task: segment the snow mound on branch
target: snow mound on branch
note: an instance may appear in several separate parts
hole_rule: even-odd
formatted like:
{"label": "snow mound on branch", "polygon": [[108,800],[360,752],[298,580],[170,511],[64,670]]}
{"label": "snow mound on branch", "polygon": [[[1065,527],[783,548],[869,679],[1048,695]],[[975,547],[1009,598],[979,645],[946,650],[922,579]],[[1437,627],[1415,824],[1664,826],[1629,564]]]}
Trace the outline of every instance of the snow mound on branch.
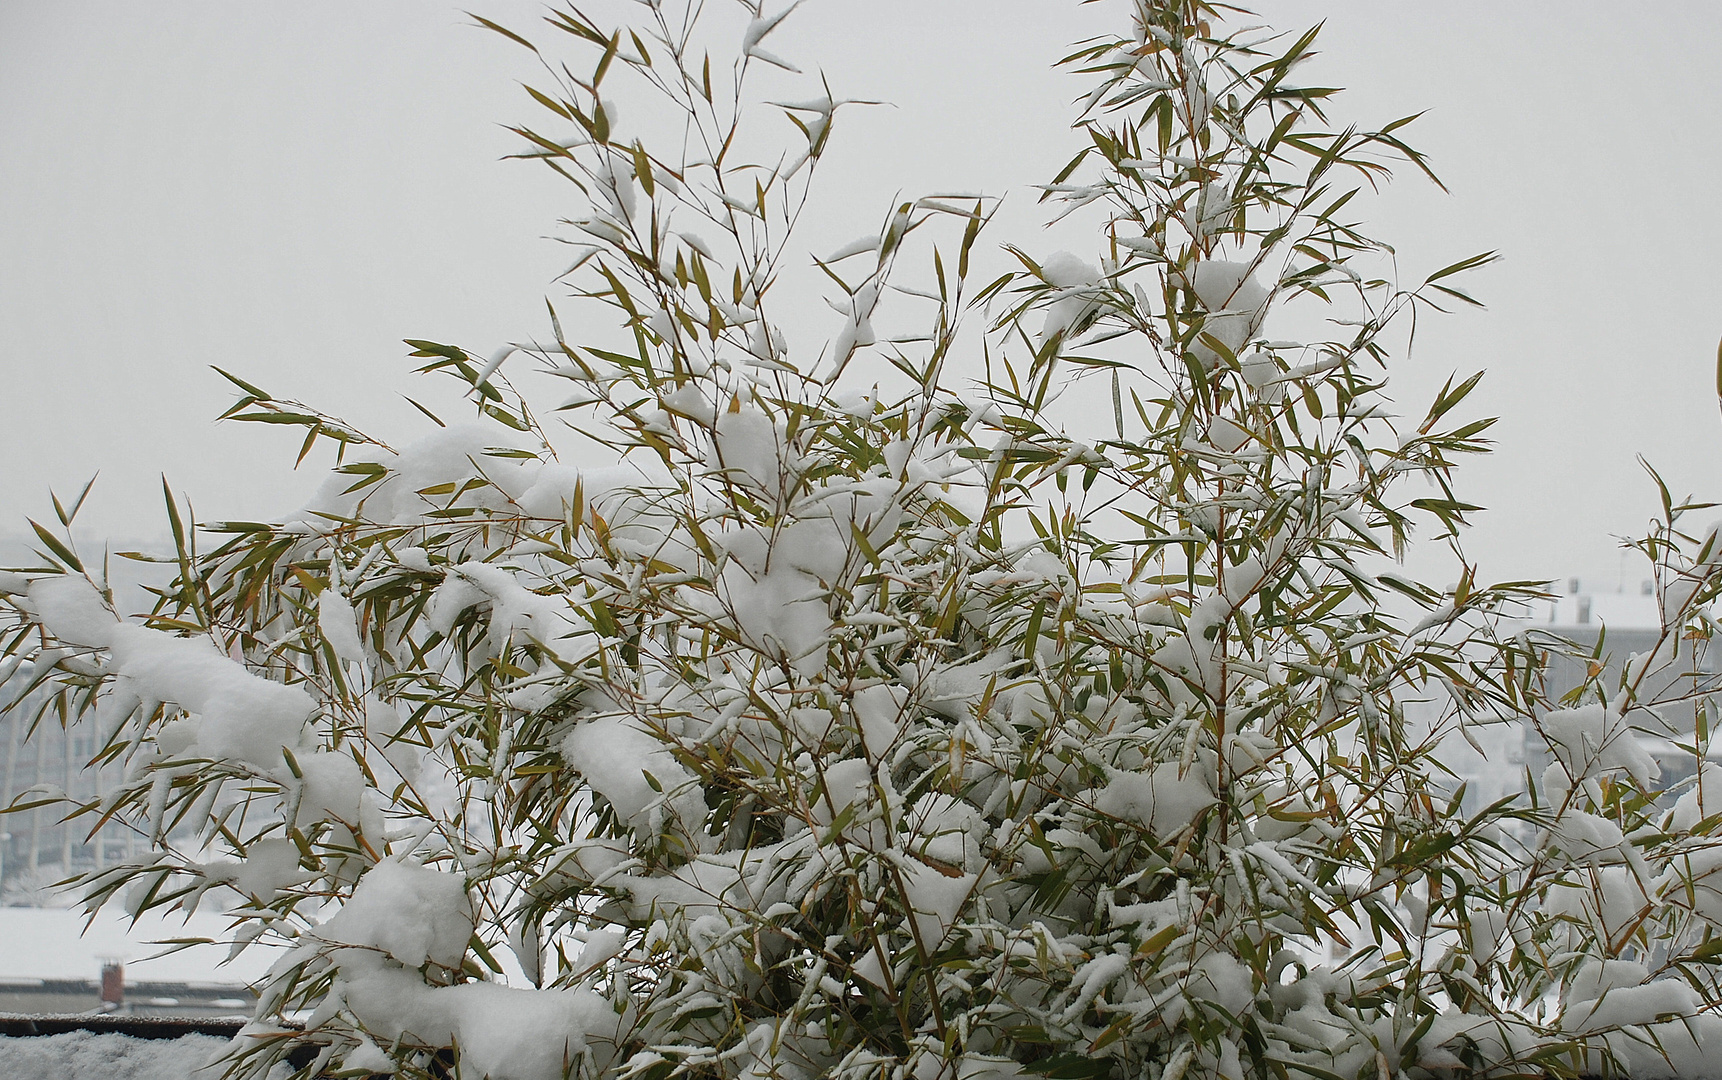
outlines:
{"label": "snow mound on branch", "polygon": [[28,596],[49,632],[67,643],[110,650],[112,669],[123,688],[144,701],[169,702],[195,716],[182,731],[193,736],[185,749],[203,756],[243,761],[265,771],[282,767],[282,750],[302,747],[307,723],[317,710],[317,703],[302,687],[286,685],[259,676],[221,652],[207,638],[181,637],[120,620],[108,609],[95,587],[82,577],[65,575],[39,579],[31,584]]}
{"label": "snow mound on branch", "polygon": [[318,628],[341,660],[362,665],[366,662],[366,654],[359,633],[356,614],[350,601],[332,585],[323,590],[318,599]]}
{"label": "snow mound on branch", "polygon": [[[128,703],[171,703],[187,714],[156,729],[154,751],[171,759],[207,758],[247,766],[274,779],[282,788],[277,798],[284,814],[291,807],[294,825],[333,820],[363,835],[379,836],[383,827],[382,813],[357,761],[345,753],[324,751],[310,744],[310,724],[320,707],[303,685],[285,685],[257,674],[222,652],[207,637],[182,637],[117,619],[92,584],[80,576],[64,575],[36,580],[28,596],[48,630],[64,642],[109,650],[109,668],[116,678],[115,693]],[[230,881],[243,891],[269,889],[255,894],[268,901],[298,874],[277,856],[258,874],[240,879],[230,867],[211,865],[218,879]],[[162,828],[163,803],[152,798],[151,824]]]}
{"label": "snow mound on branch", "polygon": [[94,648],[107,647],[112,641],[119,619],[106,605],[100,594],[86,579],[72,575],[62,575],[36,579],[27,585],[27,594],[43,624],[56,637],[66,643]]}
{"label": "snow mound on branch", "polygon": [[1622,857],[1625,837],[1620,827],[1614,821],[1570,807],[1562,811],[1548,831],[1549,844],[1573,861],[1600,864],[1617,860]]}
{"label": "snow mound on branch", "polygon": [[1671,818],[1671,827],[1676,830],[1685,831],[1694,828],[1700,821],[1722,812],[1722,765],[1706,761],[1701,764],[1693,785],[1676,801]]}
{"label": "snow mound on branch", "polygon": [[[372,1035],[387,1043],[402,1040],[433,1046],[459,1045],[463,1074],[499,1080],[561,1080],[570,1062],[589,1050],[594,1034],[613,1044],[621,1019],[608,1001],[586,990],[528,990],[475,981],[451,986],[429,986],[416,969],[427,963],[458,969],[475,928],[474,911],[461,877],[419,865],[387,860],[372,867],[360,880],[351,899],[316,932],[332,949],[330,956],[339,973],[330,1001],[344,1004]],[[377,1065],[375,1049],[361,1046],[354,1055],[359,1062]]]}
{"label": "snow mound on branch", "polygon": [[[900,520],[897,480],[873,480],[822,490],[819,501],[802,500],[798,520],[773,528],[734,525],[716,539],[726,555],[716,583],[717,614],[729,616],[746,643],[783,661],[802,677],[811,677],[826,666],[827,648],[834,625],[829,594],[850,583],[864,560],[858,550],[857,534],[882,543]],[[779,452],[775,445],[761,440],[735,457],[753,468],[766,469]],[[787,497],[789,480],[769,489],[757,477],[748,483],[772,498]],[[703,598],[689,595],[689,603],[704,604]],[[742,466],[729,462],[730,476]],[[726,416],[749,416],[746,412]]]}
{"label": "snow mound on branch", "polygon": [[1588,925],[1604,940],[1620,940],[1646,916],[1652,904],[1650,887],[1625,866],[1608,866],[1579,876],[1576,882],[1564,881],[1549,889],[1546,910],[1552,916],[1567,916],[1580,925]]}
{"label": "snow mound on branch", "polygon": [[978,880],[977,874],[949,874],[917,861],[905,859],[900,863],[904,890],[913,918],[916,935],[922,947],[931,952],[942,944],[974,889]]}
{"label": "snow mound on branch", "polygon": [[1140,826],[1156,839],[1165,840],[1175,836],[1194,821],[1198,814],[1216,801],[1212,786],[1198,764],[1185,772],[1177,762],[1164,762],[1142,772],[1107,769],[1108,785],[1095,794],[1094,809],[1103,815]]}
{"label": "snow mound on branch", "polygon": [[885,825],[877,818],[880,807],[876,784],[885,789],[887,800],[894,798],[888,769],[882,767],[877,770],[864,758],[849,758],[826,765],[823,772],[823,795],[810,803],[813,820],[822,827],[833,825],[848,811],[852,818],[842,831],[850,840],[872,850],[882,848],[886,837]]}
{"label": "snow mound on branch", "polygon": [[1235,357],[1257,333],[1270,296],[1269,291],[1252,277],[1250,265],[1220,260],[1206,260],[1197,263],[1189,274],[1188,283],[1206,314],[1200,333],[1190,347],[1191,356],[1206,370],[1220,362],[1220,353],[1200,338],[1203,333],[1220,342]]}
{"label": "snow mound on branch", "polygon": [[713,443],[719,465],[733,481],[769,497],[780,496],[785,483],[791,479],[797,459],[784,428],[760,409],[747,408],[722,413],[717,419]]}
{"label": "snow mound on branch", "polygon": [[1624,1026],[1649,1024],[1660,1017],[1689,1015],[1697,1011],[1701,1003],[1698,994],[1682,980],[1667,978],[1651,980],[1648,969],[1640,963],[1621,960],[1592,960],[1580,969],[1569,988],[1562,1028],[1576,1034],[1591,1033]]}
{"label": "snow mound on branch", "polygon": [[1638,741],[1623,717],[1599,704],[1591,704],[1576,708],[1555,710],[1545,714],[1537,726],[1548,741],[1552,753],[1571,781],[1576,783],[1588,777],[1624,770],[1643,787],[1651,787],[1660,774],[1660,769],[1651,755]]}
{"label": "snow mound on branch", "polygon": [[451,505],[551,520],[562,520],[579,489],[586,512],[603,516],[612,532],[624,542],[637,545],[661,542],[662,524],[653,514],[653,500],[633,497],[642,492],[661,492],[674,486],[669,474],[656,459],[628,459],[608,466],[583,468],[538,460],[547,448],[520,432],[492,423],[466,423],[440,428],[395,452],[375,448],[354,456],[350,464],[383,466],[383,478],[356,488],[353,472],[332,472],[302,509],[289,517],[289,522],[320,533],[338,521],[362,518],[367,521],[411,525],[437,520],[427,515]]}
{"label": "snow mound on branch", "polygon": [[959,797],[934,791],[920,797],[905,817],[903,827],[911,850],[947,865],[975,869],[981,858],[983,839],[989,831],[982,813],[975,806]]}
{"label": "snow mound on branch", "polygon": [[564,760],[584,777],[590,785],[612,805],[618,817],[644,836],[660,831],[654,819],[666,807],[679,820],[685,836],[700,836],[705,815],[705,796],[693,776],[658,737],[621,717],[600,717],[581,724],[564,738],[560,748]]}
{"label": "snow mound on branch", "polygon": [[1055,337],[1068,334],[1096,310],[1100,291],[1101,274],[1092,264],[1067,251],[1058,251],[1041,263],[1041,276],[1058,290],[1050,295],[1054,298],[1047,308],[1042,329],[1036,343],[1037,349]]}
{"label": "snow mound on branch", "polygon": [[826,667],[826,647],[834,624],[819,579],[798,569],[785,558],[768,565],[762,560],[731,559],[718,581],[718,594],[745,640],[769,654],[779,656],[805,677]]}
{"label": "snow mound on branch", "polygon": [[884,759],[896,743],[903,729],[905,720],[904,712],[909,696],[907,690],[900,686],[880,684],[862,689],[854,695],[853,706],[866,751],[875,760]]}
{"label": "snow mound on branch", "polygon": [[608,1001],[587,990],[527,990],[478,981],[443,987],[427,986],[414,972],[384,967],[347,976],[342,987],[346,1004],[380,1042],[404,1039],[430,1045],[459,1045],[462,1075],[499,1080],[563,1080],[569,1064],[588,1051],[601,1055],[597,1065],[607,1064],[607,1050],[616,1040],[620,1018]]}
{"label": "snow mound on branch", "polygon": [[480,561],[469,561],[447,568],[444,582],[432,596],[428,612],[431,626],[446,636],[462,613],[481,603],[489,604],[488,643],[492,656],[500,653],[506,644],[531,642],[540,645],[571,664],[584,660],[597,648],[591,627],[578,621],[568,599],[558,595],[544,595],[522,585],[516,574],[505,567]]}
{"label": "snow mound on branch", "polygon": [[243,860],[218,859],[200,866],[207,880],[224,883],[243,896],[267,903],[273,900],[283,888],[312,879],[314,875],[302,869],[300,850],[292,840],[283,838],[258,841],[248,845]]}
{"label": "snow mound on branch", "polygon": [[386,859],[365,872],[349,901],[317,930],[320,938],[332,944],[378,949],[408,968],[422,967],[428,961],[450,968],[458,967],[475,928],[473,911],[463,882],[458,876],[426,867]]}

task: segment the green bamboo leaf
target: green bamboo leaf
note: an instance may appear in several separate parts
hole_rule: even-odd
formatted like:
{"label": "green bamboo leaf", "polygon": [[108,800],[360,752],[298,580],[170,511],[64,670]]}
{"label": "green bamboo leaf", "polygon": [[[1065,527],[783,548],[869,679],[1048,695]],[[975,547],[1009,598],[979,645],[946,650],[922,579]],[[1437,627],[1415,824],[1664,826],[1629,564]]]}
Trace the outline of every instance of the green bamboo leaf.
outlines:
{"label": "green bamboo leaf", "polygon": [[33,520],[27,519],[37,537],[64,566],[74,572],[83,573],[85,568],[70,546],[63,543],[51,533]]}

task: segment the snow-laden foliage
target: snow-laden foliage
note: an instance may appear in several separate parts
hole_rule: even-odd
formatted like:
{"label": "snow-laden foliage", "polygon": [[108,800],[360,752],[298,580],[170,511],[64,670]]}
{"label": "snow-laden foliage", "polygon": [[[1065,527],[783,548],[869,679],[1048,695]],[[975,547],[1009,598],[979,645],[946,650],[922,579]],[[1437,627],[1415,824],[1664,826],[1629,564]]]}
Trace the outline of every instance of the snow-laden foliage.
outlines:
{"label": "snow-laden foliage", "polygon": [[[1386,394],[1394,330],[1418,309],[1466,299],[1450,279],[1487,258],[1464,259],[1408,289],[1377,275],[1392,254],[1345,217],[1353,194],[1418,156],[1395,133],[1331,123],[1327,91],[1294,79],[1315,38],[1226,28],[1200,0],[1138,0],[1125,37],[1084,44],[1065,63],[1096,80],[1078,122],[1086,147],[1042,194],[1101,230],[1098,258],[1011,247],[1021,268],[976,288],[968,279],[992,202],[952,196],[903,201],[874,234],[818,262],[840,318],[822,349],[790,348],[772,290],[803,267],[791,237],[843,102],[829,95],[747,111],[751,73],[795,65],[765,50],[780,12],[713,29],[667,0],[613,31],[568,8],[549,20],[582,55],[547,62],[549,133],[521,127],[528,151],[578,188],[575,336],[552,309],[550,341],[482,358],[420,340],[415,353],[471,390],[478,420],[437,425],[399,448],[244,381],[234,419],[300,426],[342,458],[310,505],[277,523],[187,523],[170,495],[178,576],[150,617],[124,619],[63,535],[39,528],[44,563],[3,577],[8,677],[50,688],[58,721],[92,727],[128,782],[75,815],[126,822],[158,842],[151,856],[86,878],[89,905],[227,911],[237,949],[280,949],[233,1066],[258,1076],[304,1039],[323,1046],[319,1069],[535,1080],[569,1076],[762,1078],[1221,1077],[1691,1072],[1722,1025],[1712,1014],[1722,906],[1722,772],[1709,762],[1660,802],[1658,756],[1707,754],[1710,685],[1691,677],[1722,568],[1716,539],[1684,536],[1677,505],[1644,548],[1660,568],[1666,624],[1658,649],[1557,704],[1541,690],[1543,643],[1492,629],[1528,585],[1427,587],[1389,569],[1414,536],[1452,545],[1467,511],[1448,481],[1489,421],[1449,421],[1475,377],[1409,415]],[[1551,766],[1518,798],[1469,814],[1431,752],[1454,728],[1526,719],[1548,738]],[[558,413],[607,450],[607,464],[570,464],[502,368],[533,359],[568,387]],[[678,119],[661,145],[620,126],[612,89]],[[754,112],[794,122],[793,146],[756,158]],[[1269,337],[1278,320],[1334,335],[1298,343]],[[1407,721],[1410,700],[1442,702],[1438,725]],[[731,29],[742,35],[731,67],[705,51]]]}

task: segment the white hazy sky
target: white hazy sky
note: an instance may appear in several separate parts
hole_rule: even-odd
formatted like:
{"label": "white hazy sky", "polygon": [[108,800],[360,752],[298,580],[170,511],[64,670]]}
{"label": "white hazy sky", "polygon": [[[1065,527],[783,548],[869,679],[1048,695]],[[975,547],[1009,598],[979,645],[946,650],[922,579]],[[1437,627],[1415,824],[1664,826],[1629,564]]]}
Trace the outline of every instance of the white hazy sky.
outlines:
{"label": "white hazy sky", "polygon": [[[321,453],[298,474],[289,468],[298,440],[283,431],[211,423],[233,396],[211,363],[399,440],[418,429],[401,391],[435,398],[409,377],[403,336],[456,342],[476,352],[545,332],[543,302],[567,255],[544,236],[580,206],[540,167],[497,160],[517,143],[500,125],[538,119],[517,82],[536,78],[526,55],[438,0],[0,0],[0,536],[49,513],[48,488],[74,494],[97,469],[102,475],[84,517],[91,532],[136,539],[160,535],[160,474],[193,497],[200,518],[267,518],[299,505],[318,477]],[[1284,30],[1325,19],[1324,56],[1304,77],[1349,87],[1336,115],[1375,123],[1427,108],[1410,133],[1452,188],[1448,196],[1409,175],[1361,212],[1400,252],[1406,278],[1492,247],[1505,259],[1469,282],[1490,308],[1425,324],[1400,383],[1413,402],[1452,372],[1489,371],[1475,409],[1500,416],[1498,453],[1462,473],[1461,494],[1488,507],[1467,544],[1490,578],[1581,575],[1631,588],[1644,571],[1619,555],[1615,536],[1641,531],[1657,502],[1637,455],[1654,462],[1676,491],[1722,495],[1722,428],[1713,381],[1722,316],[1722,205],[1719,200],[1722,4],[1663,2],[1627,17],[1617,3],[1269,1],[1257,11]],[[1122,5],[1026,0],[810,0],[771,38],[773,51],[826,72],[839,96],[885,98],[897,106],[844,113],[823,171],[808,248],[820,252],[872,229],[899,190],[1017,190],[992,238],[1046,251],[1082,241],[1038,236],[1040,217],[1021,186],[1048,179],[1075,148],[1067,104],[1082,84],[1047,69],[1066,44],[1122,19]],[[541,6],[521,0],[471,0],[471,9],[516,28],[531,28]]]}

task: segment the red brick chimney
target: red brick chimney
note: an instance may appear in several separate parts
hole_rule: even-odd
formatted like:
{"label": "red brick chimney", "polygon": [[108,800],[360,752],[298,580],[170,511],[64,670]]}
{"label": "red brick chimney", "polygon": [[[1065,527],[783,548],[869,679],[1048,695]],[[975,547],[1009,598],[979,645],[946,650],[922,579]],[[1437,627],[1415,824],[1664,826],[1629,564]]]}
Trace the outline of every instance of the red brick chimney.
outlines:
{"label": "red brick chimney", "polygon": [[101,1008],[103,1012],[113,1012],[121,1010],[124,1003],[124,964],[116,960],[104,961],[101,971],[101,986],[100,990]]}

